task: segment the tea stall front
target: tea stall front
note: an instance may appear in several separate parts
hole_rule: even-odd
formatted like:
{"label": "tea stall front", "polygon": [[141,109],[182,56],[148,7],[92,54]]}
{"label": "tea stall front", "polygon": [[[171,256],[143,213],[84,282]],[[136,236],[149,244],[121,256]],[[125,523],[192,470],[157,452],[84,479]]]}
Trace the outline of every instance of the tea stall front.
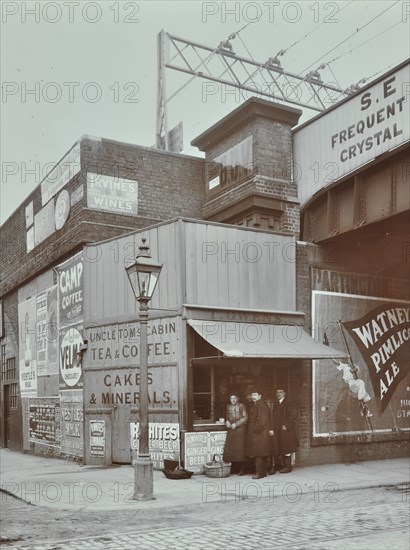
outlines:
{"label": "tea stall front", "polygon": [[85,261],[84,286],[84,337],[87,348],[84,354],[85,463],[130,463],[137,439],[139,415],[139,329],[137,305],[126,277],[125,267],[134,261],[142,236],[146,237],[153,257],[164,265],[151,306],[148,324],[149,409],[152,456],[156,467],[161,469],[164,459],[177,459],[187,438],[186,434],[221,432],[224,428],[222,421],[226,401],[221,393],[236,390],[245,400],[252,387],[261,386],[268,402],[278,386],[285,386],[297,407],[310,394],[306,387],[310,374],[310,358],[337,357],[341,354],[316,342],[302,329],[303,314],[295,310],[295,265],[284,252],[295,245],[294,237],[265,231],[202,221],[178,219],[115,239],[88,246],[83,255],[95,261]]}

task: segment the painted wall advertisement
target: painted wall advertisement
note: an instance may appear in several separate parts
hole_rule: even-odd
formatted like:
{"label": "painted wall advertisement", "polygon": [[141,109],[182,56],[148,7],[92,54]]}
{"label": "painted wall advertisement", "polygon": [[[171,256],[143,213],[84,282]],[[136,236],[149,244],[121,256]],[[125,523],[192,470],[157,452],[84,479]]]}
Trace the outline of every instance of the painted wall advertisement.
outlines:
{"label": "painted wall advertisement", "polygon": [[[140,378],[139,371],[139,341],[139,323],[124,323],[94,327],[90,327],[85,330],[85,337],[88,341],[87,358],[87,364],[90,368],[89,374],[92,378],[92,395],[87,389],[86,402],[95,405],[131,405],[138,407]],[[149,405],[151,409],[178,409],[178,380],[179,332],[178,327],[179,320],[172,317],[148,321],[148,335],[147,348],[149,369],[148,374],[148,383]]]}
{"label": "painted wall advertisement", "polygon": [[[91,327],[86,328],[85,337],[89,343],[87,352],[89,356],[89,365],[94,366],[121,366],[138,364],[140,355],[139,344],[139,323],[135,322]],[[162,364],[177,361],[178,356],[179,328],[179,319],[173,318],[149,320],[147,328],[148,345],[147,350],[149,364]]]}
{"label": "painted wall advertisement", "polygon": [[72,148],[59,163],[54,166],[41,183],[42,204],[43,206],[67,184],[81,169],[80,148],[80,143],[73,145]]}
{"label": "painted wall advertisement", "polygon": [[83,394],[81,390],[62,391],[60,395],[61,421],[62,442],[61,443],[61,452],[67,455],[78,456],[80,457],[84,456],[84,440],[83,431],[84,427],[83,408]]}
{"label": "painted wall advertisement", "polygon": [[82,351],[83,339],[82,335],[83,307],[83,282],[84,262],[82,252],[57,267],[58,281],[58,298],[59,320],[60,329],[59,334],[59,359],[60,381],[60,389],[77,389],[82,388],[83,384],[82,373]]}
{"label": "painted wall advertisement", "polygon": [[19,333],[19,366],[20,388],[22,398],[29,397],[37,397],[37,350],[36,339],[37,333],[36,329],[37,311],[37,307],[36,296],[26,300],[18,305]]}
{"label": "painted wall advertisement", "polygon": [[138,214],[138,182],[136,181],[89,172],[87,175],[87,206],[91,209],[134,216]]}
{"label": "painted wall advertisement", "polygon": [[213,459],[215,455],[223,456],[223,452],[226,438],[226,431],[219,432],[199,432],[185,433],[184,446],[184,467],[189,470],[195,473],[202,473],[204,470],[205,464]]}
{"label": "painted wall advertisement", "polygon": [[89,425],[90,448],[90,452],[91,456],[104,457],[105,451],[105,420],[90,420]]}
{"label": "painted wall advertisement", "polygon": [[[180,432],[178,423],[156,423],[154,422],[149,424],[149,447],[154,469],[164,469],[164,460],[171,460],[178,461],[180,450]],[[139,422],[130,424],[130,443],[134,458],[138,452],[139,444]]]}
{"label": "painted wall advertisement", "polygon": [[37,363],[37,377],[46,376],[58,373],[58,355],[57,351],[58,343],[57,310],[57,285],[36,296],[36,321]]}
{"label": "painted wall advertisement", "polygon": [[83,282],[84,262],[82,253],[80,253],[57,267],[58,279],[58,297],[59,319],[60,327],[76,324],[82,322],[83,318]]}
{"label": "painted wall advertisement", "polygon": [[352,364],[348,359],[341,361],[324,360],[314,361],[313,370],[314,383],[313,390],[313,430],[315,436],[322,437],[334,434],[352,434],[374,430],[392,432],[410,429],[410,375],[409,368],[410,314],[409,303],[401,301],[391,301],[385,299],[323,291],[313,291],[312,301],[313,321],[316,332],[315,337],[334,348],[347,352],[346,345],[350,353]]}
{"label": "painted wall advertisement", "polygon": [[344,176],[381,155],[408,141],[410,136],[410,109],[408,81],[409,66],[407,62],[397,70],[328,112],[325,117],[318,117],[294,133],[295,168],[295,181],[302,181],[304,185],[299,185],[299,198],[302,206],[320,189]]}
{"label": "painted wall advertisement", "polygon": [[70,327],[60,330],[60,389],[77,389],[83,387],[82,368],[82,359],[81,348],[83,344],[82,331],[82,325],[78,325],[75,327]]}
{"label": "painted wall advertisement", "polygon": [[35,398],[29,400],[29,438],[30,442],[58,447],[61,445],[61,424],[60,403],[59,398],[54,398]]}

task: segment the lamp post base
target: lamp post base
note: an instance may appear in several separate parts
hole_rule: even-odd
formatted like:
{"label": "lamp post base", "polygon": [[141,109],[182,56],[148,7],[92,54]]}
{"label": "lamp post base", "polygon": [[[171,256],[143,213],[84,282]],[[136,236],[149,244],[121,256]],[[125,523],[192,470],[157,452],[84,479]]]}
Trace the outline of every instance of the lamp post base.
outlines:
{"label": "lamp post base", "polygon": [[133,500],[143,501],[150,500],[154,500],[153,491],[153,464],[149,455],[142,455],[136,457],[134,464],[134,489]]}

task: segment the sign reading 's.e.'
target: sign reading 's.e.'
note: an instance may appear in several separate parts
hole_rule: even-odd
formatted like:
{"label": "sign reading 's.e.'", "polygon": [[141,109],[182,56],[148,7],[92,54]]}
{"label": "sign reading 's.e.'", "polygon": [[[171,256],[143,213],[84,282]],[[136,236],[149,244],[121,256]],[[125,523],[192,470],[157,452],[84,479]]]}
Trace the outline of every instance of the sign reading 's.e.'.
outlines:
{"label": "sign reading 's.e.'", "polygon": [[299,198],[302,207],[320,190],[375,159],[382,154],[392,150],[410,140],[410,101],[409,62],[403,64],[389,74],[377,81],[362,92],[358,92],[348,99],[300,127],[294,133],[294,166],[295,180],[304,184],[299,186]]}

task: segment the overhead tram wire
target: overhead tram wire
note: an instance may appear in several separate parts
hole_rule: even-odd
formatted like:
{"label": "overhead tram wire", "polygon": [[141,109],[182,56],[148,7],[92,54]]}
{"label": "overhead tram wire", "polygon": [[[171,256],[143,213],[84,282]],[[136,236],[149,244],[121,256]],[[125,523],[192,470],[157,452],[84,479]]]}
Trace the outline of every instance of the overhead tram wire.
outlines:
{"label": "overhead tram wire", "polygon": [[389,10],[393,8],[394,6],[400,2],[400,0],[396,0],[395,2],[376,16],[355,31],[341,42],[335,46],[330,50],[324,54],[314,62],[301,71],[300,70],[299,76],[305,73],[309,69],[321,60],[348,40],[353,36],[362,30],[373,22],[380,17]]}
{"label": "overhead tram wire", "polygon": [[[330,66],[333,63],[346,55],[352,53],[359,48],[364,45],[378,37],[394,28],[403,23],[400,21],[387,29],[375,35],[369,39],[365,41],[351,49],[339,55],[328,62],[326,62],[317,67],[317,71],[328,67],[336,81],[339,87],[341,87],[337,80],[335,75]],[[362,84],[374,76],[381,73],[386,69],[381,70],[383,71],[379,71],[370,77],[364,78],[360,80],[357,84]]]}
{"label": "overhead tram wire", "polygon": [[[323,24],[327,23],[328,22],[324,20],[324,21],[315,27],[310,31],[285,49],[281,49],[276,55],[277,57],[282,56],[292,48],[301,42],[320,28]],[[338,13],[342,12],[342,11],[352,4],[353,0],[350,0]]]}

